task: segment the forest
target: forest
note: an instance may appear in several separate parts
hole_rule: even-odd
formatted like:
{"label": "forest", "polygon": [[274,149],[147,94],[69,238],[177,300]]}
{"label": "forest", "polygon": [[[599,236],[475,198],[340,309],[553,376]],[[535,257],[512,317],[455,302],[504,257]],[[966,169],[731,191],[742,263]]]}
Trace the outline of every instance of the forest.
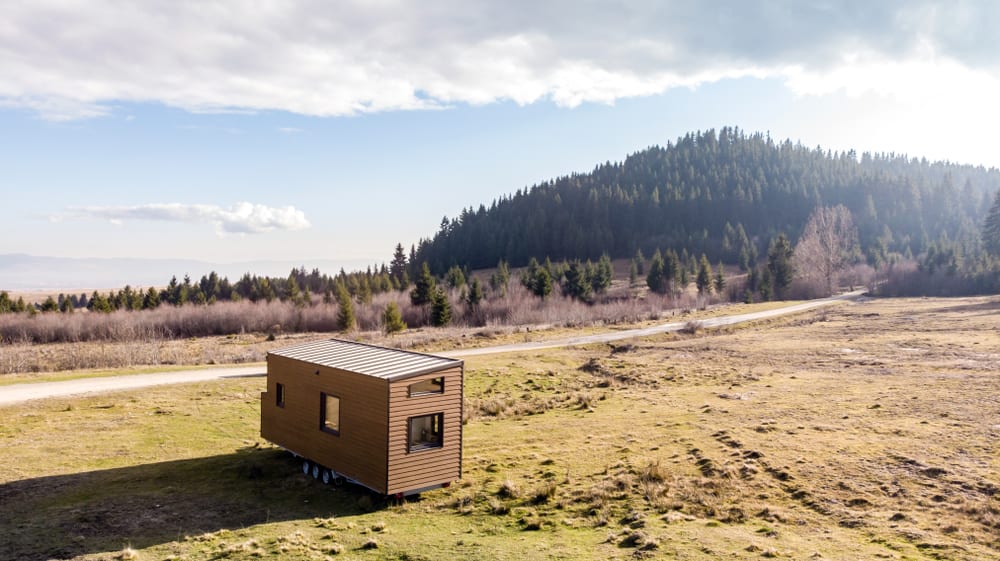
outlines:
{"label": "forest", "polygon": [[628,156],[623,162],[598,164],[590,173],[574,174],[537,184],[443,220],[434,236],[420,240],[412,250],[412,263],[428,262],[432,273],[441,274],[455,265],[476,269],[491,267],[503,258],[515,267],[526,265],[530,259],[596,259],[605,252],[616,258],[668,249],[747,267],[781,233],[796,244],[812,212],[818,207],[846,206],[856,224],[859,256],[875,269],[893,260],[914,259],[930,254],[933,262],[970,260],[969,265],[982,254],[981,232],[993,196],[1000,188],[1000,170],[910,158],[905,155],[837,152],[803,146],[790,140],[776,141],[762,133],[747,134],[735,127],[687,134],[663,147],[655,146]]}

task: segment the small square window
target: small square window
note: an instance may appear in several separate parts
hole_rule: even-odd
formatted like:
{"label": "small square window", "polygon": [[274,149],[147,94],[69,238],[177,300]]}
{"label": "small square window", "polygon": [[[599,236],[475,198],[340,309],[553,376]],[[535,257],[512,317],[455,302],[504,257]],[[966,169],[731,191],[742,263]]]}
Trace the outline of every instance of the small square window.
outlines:
{"label": "small square window", "polygon": [[321,430],[337,435],[340,435],[340,401],[338,397],[321,393],[321,421],[320,426]]}
{"label": "small square window", "polygon": [[415,383],[408,386],[408,394],[410,397],[429,394],[442,394],[444,391],[444,377],[437,377],[430,379]]}
{"label": "small square window", "polygon": [[275,389],[276,407],[284,407],[285,402],[284,385],[281,383],[277,383]]}
{"label": "small square window", "polygon": [[443,443],[443,412],[434,414],[412,417],[408,419],[408,451],[411,452],[442,447]]}

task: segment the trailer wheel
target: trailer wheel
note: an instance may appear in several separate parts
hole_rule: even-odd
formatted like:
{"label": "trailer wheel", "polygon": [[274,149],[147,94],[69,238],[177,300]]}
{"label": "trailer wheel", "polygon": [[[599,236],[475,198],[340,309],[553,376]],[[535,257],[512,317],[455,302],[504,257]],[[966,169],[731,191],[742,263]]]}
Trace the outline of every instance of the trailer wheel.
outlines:
{"label": "trailer wheel", "polygon": [[312,467],[309,461],[310,460],[303,460],[302,469],[303,474],[308,475],[310,474],[311,467]]}
{"label": "trailer wheel", "polygon": [[311,473],[313,478],[318,480],[320,478],[320,474],[322,470],[322,468],[317,464],[313,463],[312,467],[312,471]]}
{"label": "trailer wheel", "polygon": [[333,484],[336,486],[340,486],[344,484],[345,482],[345,478],[341,476],[335,475],[333,478]]}
{"label": "trailer wheel", "polygon": [[322,471],[321,478],[323,485],[328,485],[334,480],[334,476],[332,474],[330,470],[325,469]]}

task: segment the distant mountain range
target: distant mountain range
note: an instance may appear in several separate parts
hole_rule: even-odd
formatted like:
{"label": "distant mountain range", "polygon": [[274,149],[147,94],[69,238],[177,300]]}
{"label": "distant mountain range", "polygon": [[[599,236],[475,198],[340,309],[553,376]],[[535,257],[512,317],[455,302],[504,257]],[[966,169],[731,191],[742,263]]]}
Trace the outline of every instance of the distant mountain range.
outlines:
{"label": "distant mountain range", "polygon": [[246,272],[260,276],[287,276],[293,268],[304,267],[310,271],[315,268],[326,274],[335,274],[341,267],[349,271],[363,268],[373,263],[365,261],[314,260],[309,262],[272,260],[229,263],[215,263],[193,260],[120,258],[70,258],[35,256],[22,254],[0,254],[0,290],[44,290],[105,289],[118,288],[128,285],[135,287],[165,286],[175,274],[181,280],[186,273],[194,280],[213,271],[235,282]]}

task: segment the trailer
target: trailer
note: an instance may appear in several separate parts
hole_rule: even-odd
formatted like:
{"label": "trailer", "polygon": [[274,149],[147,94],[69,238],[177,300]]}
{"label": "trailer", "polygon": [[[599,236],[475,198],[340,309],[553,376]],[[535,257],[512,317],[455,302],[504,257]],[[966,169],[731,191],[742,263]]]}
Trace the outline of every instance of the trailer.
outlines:
{"label": "trailer", "polygon": [[261,437],[303,458],[302,471],[325,483],[354,482],[382,495],[400,497],[447,486],[461,477],[464,364],[461,360],[337,339],[331,339],[274,350],[267,354],[267,390],[261,394]]}

